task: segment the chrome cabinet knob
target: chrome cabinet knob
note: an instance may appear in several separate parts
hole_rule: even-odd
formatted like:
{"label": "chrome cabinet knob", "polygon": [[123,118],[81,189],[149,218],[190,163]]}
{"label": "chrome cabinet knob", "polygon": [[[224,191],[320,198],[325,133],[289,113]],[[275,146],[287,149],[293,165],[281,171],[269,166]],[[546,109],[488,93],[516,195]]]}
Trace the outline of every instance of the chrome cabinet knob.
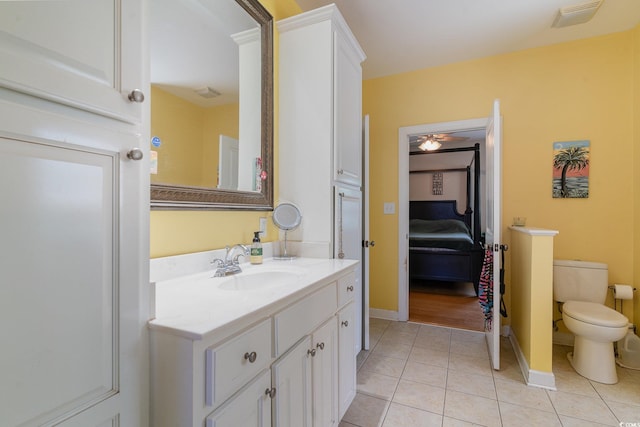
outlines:
{"label": "chrome cabinet knob", "polygon": [[127,152],[127,158],[138,161],[142,159],[144,155],[143,154],[142,150],[138,148],[134,148]]}
{"label": "chrome cabinet knob", "polygon": [[354,290],[354,286],[352,285],[348,286],[347,286],[346,290],[349,292],[353,292]]}
{"label": "chrome cabinet knob", "polygon": [[250,353],[248,352],[244,354],[244,359],[250,361],[248,362],[253,363],[256,361],[257,357],[257,353],[254,351]]}
{"label": "chrome cabinet knob", "polygon": [[345,320],[346,321],[342,321],[342,326],[347,327],[348,327],[349,323],[349,322]]}
{"label": "chrome cabinet knob", "polygon": [[308,355],[311,355],[311,357],[315,357],[315,356],[317,352],[317,351],[314,347],[313,349],[309,349],[307,352]]}
{"label": "chrome cabinet knob", "polygon": [[138,89],[133,89],[128,95],[128,99],[132,102],[142,103],[144,101],[145,97],[142,91]]}
{"label": "chrome cabinet knob", "polygon": [[274,388],[267,388],[265,391],[265,395],[273,399],[276,395],[276,389]]}

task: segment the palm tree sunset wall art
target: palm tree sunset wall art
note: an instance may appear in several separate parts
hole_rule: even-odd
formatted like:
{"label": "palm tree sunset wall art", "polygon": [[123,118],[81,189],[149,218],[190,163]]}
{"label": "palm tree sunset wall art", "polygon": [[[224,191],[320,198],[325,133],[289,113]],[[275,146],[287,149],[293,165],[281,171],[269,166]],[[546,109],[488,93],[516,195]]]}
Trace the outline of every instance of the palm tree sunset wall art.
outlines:
{"label": "palm tree sunset wall art", "polygon": [[553,159],[553,198],[588,198],[589,192],[590,142],[587,140],[579,141],[553,142],[553,148],[554,152]]}

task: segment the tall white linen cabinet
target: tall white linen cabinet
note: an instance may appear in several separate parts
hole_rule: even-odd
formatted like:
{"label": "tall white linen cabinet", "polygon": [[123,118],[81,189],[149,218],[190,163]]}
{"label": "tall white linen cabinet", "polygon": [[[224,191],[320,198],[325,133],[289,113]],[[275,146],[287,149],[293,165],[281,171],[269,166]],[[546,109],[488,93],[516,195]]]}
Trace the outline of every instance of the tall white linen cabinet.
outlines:
{"label": "tall white linen cabinet", "polygon": [[[333,4],[277,22],[279,41],[279,197],[281,202],[292,202],[300,208],[303,218],[300,228],[288,236],[297,245],[298,255],[328,258],[362,259],[362,67],[365,55],[337,7]],[[349,332],[353,337],[354,354],[340,354],[340,417],[355,394],[355,368],[349,368],[355,361],[355,355],[362,349],[363,301],[361,264],[358,265],[354,290],[354,301],[344,309],[352,311],[353,320]],[[346,334],[348,321],[340,323],[341,340]]]}
{"label": "tall white linen cabinet", "polygon": [[142,102],[148,87],[144,70],[144,2],[140,0],[103,0],[91,1],[0,2],[0,222],[0,414],[0,426],[116,427],[148,426],[148,286],[149,258],[149,182],[148,145],[144,137],[148,103]]}

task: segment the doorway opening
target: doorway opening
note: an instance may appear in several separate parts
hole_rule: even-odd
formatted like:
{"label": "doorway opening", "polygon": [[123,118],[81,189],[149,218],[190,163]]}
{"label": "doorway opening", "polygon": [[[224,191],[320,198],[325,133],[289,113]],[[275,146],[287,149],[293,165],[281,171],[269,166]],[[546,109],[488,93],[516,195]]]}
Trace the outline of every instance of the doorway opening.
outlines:
{"label": "doorway opening", "polygon": [[[399,284],[399,319],[477,331],[484,331],[484,316],[477,297],[477,283],[470,279],[476,273],[457,273],[466,269],[477,271],[478,281],[482,262],[480,237],[485,227],[485,220],[481,212],[485,212],[486,198],[484,187],[485,165],[483,165],[485,137],[488,120],[484,118],[452,122],[420,125],[399,129],[399,188],[400,264],[406,267],[400,271]],[[415,227],[423,227],[421,219],[427,219],[425,226],[439,228],[445,221],[448,228],[450,220],[457,223],[458,215],[460,220],[468,226],[471,242],[469,247],[480,251],[463,261],[450,251],[456,251],[454,247],[424,249],[429,253],[420,254],[421,249],[416,250]],[[426,213],[415,213],[416,205],[444,205],[455,213],[441,213],[439,209],[435,212],[429,207]],[[422,144],[432,148],[432,140],[437,148],[428,155],[422,155],[418,146]],[[438,251],[442,251],[451,256],[433,255]],[[476,155],[471,151],[474,146],[481,154]],[[442,266],[444,273],[438,271]]]}

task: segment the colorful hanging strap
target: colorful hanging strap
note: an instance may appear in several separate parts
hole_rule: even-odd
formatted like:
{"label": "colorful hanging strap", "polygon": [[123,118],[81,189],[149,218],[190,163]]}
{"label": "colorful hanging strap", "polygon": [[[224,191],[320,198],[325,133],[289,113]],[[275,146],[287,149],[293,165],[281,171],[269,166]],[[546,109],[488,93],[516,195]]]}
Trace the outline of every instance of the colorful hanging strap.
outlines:
{"label": "colorful hanging strap", "polygon": [[480,278],[479,293],[478,300],[484,314],[485,320],[485,331],[492,331],[492,319],[493,297],[493,250],[489,248],[485,250],[485,254]]}

